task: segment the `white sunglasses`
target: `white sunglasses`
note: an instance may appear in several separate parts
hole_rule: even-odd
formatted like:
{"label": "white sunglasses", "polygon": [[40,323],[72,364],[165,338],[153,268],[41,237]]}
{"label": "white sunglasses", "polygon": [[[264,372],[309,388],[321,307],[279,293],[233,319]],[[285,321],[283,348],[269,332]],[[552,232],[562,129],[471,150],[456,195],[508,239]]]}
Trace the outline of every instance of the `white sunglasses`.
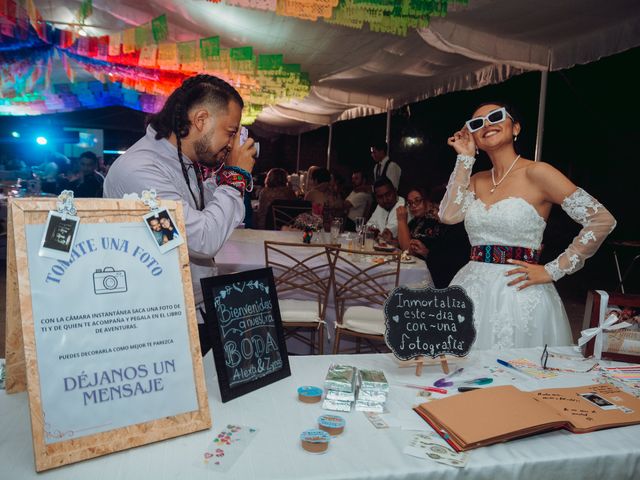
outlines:
{"label": "white sunglasses", "polygon": [[513,117],[507,112],[505,107],[501,107],[490,112],[485,116],[475,117],[469,120],[465,123],[470,133],[473,133],[483,128],[485,121],[486,120],[490,125],[504,122],[508,116],[513,122]]}

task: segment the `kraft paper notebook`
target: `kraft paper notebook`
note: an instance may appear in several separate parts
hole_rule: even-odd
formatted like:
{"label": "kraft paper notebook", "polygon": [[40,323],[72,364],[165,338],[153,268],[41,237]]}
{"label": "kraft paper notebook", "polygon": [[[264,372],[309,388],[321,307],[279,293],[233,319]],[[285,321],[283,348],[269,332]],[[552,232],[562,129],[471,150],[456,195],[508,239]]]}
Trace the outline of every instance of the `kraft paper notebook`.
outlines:
{"label": "kraft paper notebook", "polygon": [[584,433],[596,430],[630,425],[640,423],[640,399],[608,384],[599,384],[579,387],[547,389],[525,392],[511,386],[502,386],[480,389],[423,404],[413,409],[458,451],[463,451],[547,431],[564,428],[575,433]]}

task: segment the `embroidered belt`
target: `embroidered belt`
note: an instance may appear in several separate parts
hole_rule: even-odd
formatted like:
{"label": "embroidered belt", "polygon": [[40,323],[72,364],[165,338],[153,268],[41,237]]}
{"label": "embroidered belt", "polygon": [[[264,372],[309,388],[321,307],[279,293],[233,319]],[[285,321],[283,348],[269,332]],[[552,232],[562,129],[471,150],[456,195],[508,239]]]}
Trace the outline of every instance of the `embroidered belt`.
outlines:
{"label": "embroidered belt", "polygon": [[479,245],[471,247],[470,260],[485,263],[494,263],[505,264],[509,258],[535,264],[539,263],[541,250],[519,247],[496,245]]}

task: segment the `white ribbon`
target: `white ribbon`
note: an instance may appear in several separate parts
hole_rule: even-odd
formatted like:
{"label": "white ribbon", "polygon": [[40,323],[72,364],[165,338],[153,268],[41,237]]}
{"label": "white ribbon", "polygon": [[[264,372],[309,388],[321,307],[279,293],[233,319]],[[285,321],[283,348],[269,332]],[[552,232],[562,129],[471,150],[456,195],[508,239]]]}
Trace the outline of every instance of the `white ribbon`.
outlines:
{"label": "white ribbon", "polygon": [[619,319],[615,314],[611,314],[603,321],[605,311],[608,304],[608,294],[603,291],[595,291],[601,295],[599,323],[598,327],[589,328],[582,331],[580,339],[578,341],[578,346],[582,346],[595,337],[594,352],[594,356],[598,359],[602,358],[601,357],[603,345],[602,333],[606,331],[614,331],[631,326],[631,323],[627,322],[616,323]]}

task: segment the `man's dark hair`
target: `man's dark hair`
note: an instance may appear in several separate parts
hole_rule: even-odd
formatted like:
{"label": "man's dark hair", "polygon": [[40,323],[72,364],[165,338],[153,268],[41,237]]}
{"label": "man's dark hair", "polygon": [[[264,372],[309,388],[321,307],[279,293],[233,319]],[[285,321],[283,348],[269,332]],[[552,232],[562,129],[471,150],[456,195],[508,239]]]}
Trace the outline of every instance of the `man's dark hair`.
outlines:
{"label": "man's dark hair", "polygon": [[385,186],[390,186],[395,191],[395,187],[392,182],[388,177],[384,176],[385,177],[381,177],[377,180],[375,182],[373,186],[374,191],[379,188]]}
{"label": "man's dark hair", "polygon": [[269,188],[274,188],[283,187],[287,185],[288,180],[288,176],[287,171],[281,168],[272,168],[268,173],[265,182],[265,186]]}
{"label": "man's dark hair", "polygon": [[332,181],[331,180],[331,175],[329,171],[325,168],[317,168],[319,169],[315,169],[312,173],[312,178],[316,184],[324,183]]}
{"label": "man's dark hair", "polygon": [[90,151],[84,151],[79,157],[80,159],[85,158],[89,159],[90,160],[96,165],[98,165],[99,161],[98,157],[97,156],[94,152]]}
{"label": "man's dark hair", "polygon": [[[235,101],[241,108],[245,107],[241,96],[234,87],[217,77],[205,74],[200,74],[188,78],[169,96],[161,110],[157,113],[149,116],[147,122],[156,132],[155,139],[170,138],[172,132],[176,137],[178,159],[182,167],[183,175],[196,204],[199,205],[191,189],[188,174],[183,160],[181,139],[189,134],[191,123],[188,117],[189,110],[196,105],[207,104],[216,112],[228,112],[229,101]],[[199,168],[195,170],[200,183],[202,174]],[[203,201],[201,188],[201,204]]]}
{"label": "man's dark hair", "polygon": [[188,113],[193,106],[206,103],[216,111],[226,112],[231,99],[244,108],[244,103],[240,95],[235,88],[226,82],[212,75],[200,74],[185,79],[180,87],[175,90],[167,99],[163,107],[158,113],[150,115],[147,122],[156,132],[156,139],[169,138],[172,133],[176,134],[178,140],[187,136],[190,128]]}
{"label": "man's dark hair", "polygon": [[387,143],[385,142],[376,142],[371,145],[371,148],[373,148],[379,151],[383,151],[386,154],[388,151]]}

